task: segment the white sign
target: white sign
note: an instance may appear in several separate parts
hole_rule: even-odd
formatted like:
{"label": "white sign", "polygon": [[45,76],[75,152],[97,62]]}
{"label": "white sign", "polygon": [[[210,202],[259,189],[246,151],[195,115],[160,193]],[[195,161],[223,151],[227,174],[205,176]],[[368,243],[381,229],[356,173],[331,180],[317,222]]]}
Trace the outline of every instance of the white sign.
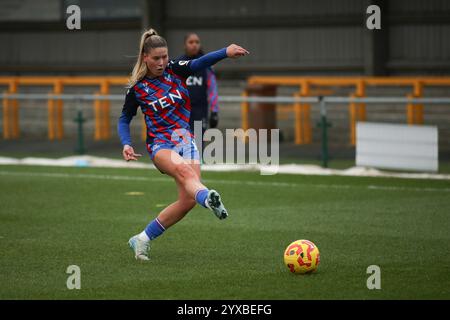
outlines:
{"label": "white sign", "polygon": [[436,126],[393,124],[380,123],[358,122],[356,128],[356,165],[390,169],[396,169],[434,172],[438,171],[438,130]]}

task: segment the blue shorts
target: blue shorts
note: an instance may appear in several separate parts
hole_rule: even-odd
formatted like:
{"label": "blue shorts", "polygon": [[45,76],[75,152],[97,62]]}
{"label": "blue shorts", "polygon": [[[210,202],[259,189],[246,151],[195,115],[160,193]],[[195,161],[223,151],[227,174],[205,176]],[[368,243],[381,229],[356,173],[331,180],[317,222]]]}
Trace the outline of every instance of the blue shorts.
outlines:
{"label": "blue shorts", "polygon": [[194,139],[189,139],[189,142],[182,141],[175,145],[174,143],[170,142],[155,142],[151,144],[147,144],[147,150],[149,154],[152,161],[159,150],[165,149],[172,150],[177,153],[183,158],[189,160],[200,160],[199,152]]}

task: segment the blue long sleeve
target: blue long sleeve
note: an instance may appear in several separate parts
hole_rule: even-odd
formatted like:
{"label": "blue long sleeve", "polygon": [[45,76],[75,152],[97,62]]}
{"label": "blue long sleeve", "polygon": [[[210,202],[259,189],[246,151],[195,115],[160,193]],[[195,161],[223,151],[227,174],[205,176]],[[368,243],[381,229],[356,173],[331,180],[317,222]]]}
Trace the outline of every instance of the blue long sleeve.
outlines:
{"label": "blue long sleeve", "polygon": [[122,113],[118,121],[118,134],[120,138],[122,145],[131,145],[130,123],[133,117],[125,112],[122,112]]}
{"label": "blue long sleeve", "polygon": [[191,60],[190,65],[189,63],[190,69],[194,72],[196,72],[204,69],[213,65],[221,60],[225,58],[227,58],[226,47],[225,48],[215,51],[210,52],[204,55],[199,58]]}

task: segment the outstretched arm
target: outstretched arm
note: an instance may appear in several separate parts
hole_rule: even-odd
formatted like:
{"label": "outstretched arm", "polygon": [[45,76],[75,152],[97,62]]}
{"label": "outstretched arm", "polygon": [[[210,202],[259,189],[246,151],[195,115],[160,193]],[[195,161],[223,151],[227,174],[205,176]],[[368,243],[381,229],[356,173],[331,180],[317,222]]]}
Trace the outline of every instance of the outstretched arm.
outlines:
{"label": "outstretched arm", "polygon": [[223,59],[227,57],[233,58],[237,58],[249,54],[247,50],[237,45],[234,44],[222,49],[208,53],[199,58],[191,60],[190,69],[194,72],[204,69],[213,65]]}
{"label": "outstretched arm", "polygon": [[227,56],[226,52],[226,48],[222,48],[222,49],[215,51],[210,52],[198,58],[191,60],[188,66],[191,71],[192,72],[196,72],[202,70],[211,66],[215,64],[221,60],[226,58]]}
{"label": "outstretched arm", "polygon": [[247,50],[237,45],[233,44],[229,46],[216,51],[210,52],[197,59],[182,61],[171,61],[170,63],[173,71],[177,74],[187,78],[192,74],[198,71],[202,70],[211,66],[223,59],[228,57],[231,58],[236,58],[250,54]]}

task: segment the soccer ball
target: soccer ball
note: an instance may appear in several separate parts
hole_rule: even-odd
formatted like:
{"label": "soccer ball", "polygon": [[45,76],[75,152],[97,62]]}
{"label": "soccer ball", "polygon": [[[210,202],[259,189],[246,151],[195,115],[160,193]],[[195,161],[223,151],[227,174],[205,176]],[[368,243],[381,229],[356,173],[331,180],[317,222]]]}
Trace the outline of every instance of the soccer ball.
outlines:
{"label": "soccer ball", "polygon": [[320,255],[319,250],[315,244],[308,240],[298,240],[291,243],[286,249],[284,253],[284,263],[289,269],[292,273],[302,274],[312,272],[316,270],[320,262]]}

